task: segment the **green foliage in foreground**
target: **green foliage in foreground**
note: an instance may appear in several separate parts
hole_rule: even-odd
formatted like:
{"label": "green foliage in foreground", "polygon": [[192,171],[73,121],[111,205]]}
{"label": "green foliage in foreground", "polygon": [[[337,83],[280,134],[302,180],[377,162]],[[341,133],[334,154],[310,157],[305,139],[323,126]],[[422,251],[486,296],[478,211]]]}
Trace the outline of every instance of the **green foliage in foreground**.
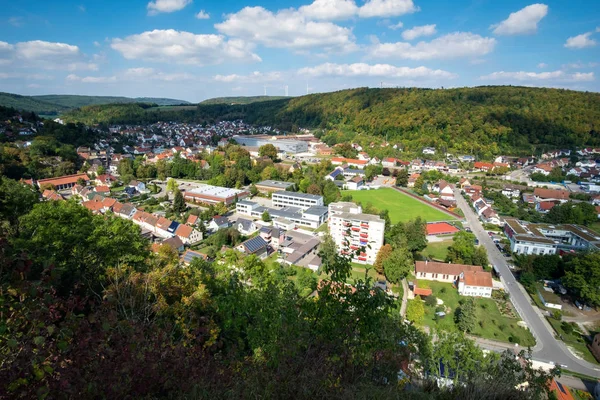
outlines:
{"label": "green foliage in foreground", "polygon": [[[214,104],[198,106],[197,110],[185,110],[161,113],[154,109],[146,110],[136,107],[121,111],[87,108],[65,115],[70,121],[131,123],[154,122],[167,119],[185,122],[212,122],[220,120],[242,119],[251,124],[275,126],[284,130],[295,131],[298,127],[319,128],[327,131],[323,138],[329,145],[356,140],[366,145],[373,141],[380,144],[384,138],[391,142],[400,143],[406,150],[419,151],[425,146],[434,146],[441,150],[472,154],[489,160],[493,154],[510,153],[529,154],[551,148],[567,148],[586,145],[595,146],[600,144],[597,128],[600,124],[600,94],[555,89],[502,86],[448,89],[373,89],[361,88],[241,105]],[[378,156],[395,150],[386,147]],[[104,106],[111,109],[120,106]]]}
{"label": "green foliage in foreground", "polygon": [[[382,291],[373,289],[371,280],[356,280],[352,287],[345,284],[353,269],[348,259],[335,253],[323,254],[323,271],[330,279],[321,282],[316,298],[305,294],[315,287],[315,280],[301,274],[294,283],[284,267],[230,250],[219,254],[213,264],[198,259],[185,268],[179,265],[178,254],[164,245],[155,256],[148,253],[149,244],[139,234],[139,228],[127,220],[94,214],[72,202],[43,202],[22,208],[15,231],[0,231],[0,315],[8,317],[0,321],[0,392],[9,398],[107,398],[175,399],[192,398],[221,399],[289,398],[468,399],[543,399],[548,376],[521,366],[514,357],[486,354],[461,334],[446,334],[433,343],[422,331],[400,320],[397,302]],[[454,372],[454,389],[437,388],[429,378],[441,374],[440,361]],[[406,367],[426,379],[406,392],[397,372]],[[29,194],[13,189],[3,199],[3,204],[14,204]],[[530,386],[521,392],[514,387],[526,380]],[[14,218],[13,212],[1,216]]]}

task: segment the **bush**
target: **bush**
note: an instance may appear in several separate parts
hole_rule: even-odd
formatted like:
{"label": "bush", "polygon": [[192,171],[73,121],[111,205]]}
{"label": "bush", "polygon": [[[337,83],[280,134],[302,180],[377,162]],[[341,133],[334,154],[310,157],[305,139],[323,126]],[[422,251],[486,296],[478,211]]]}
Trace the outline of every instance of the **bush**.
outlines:
{"label": "bush", "polygon": [[562,322],[561,327],[564,333],[568,335],[572,334],[574,329],[572,325],[566,322]]}
{"label": "bush", "polygon": [[435,307],[437,304],[437,299],[434,295],[430,295],[425,298],[425,304],[431,307]]}
{"label": "bush", "polygon": [[489,307],[488,306],[486,303],[482,303],[481,305],[480,303],[480,307],[485,310]]}
{"label": "bush", "polygon": [[435,311],[436,313],[439,312],[445,312],[445,307],[442,305],[440,305],[436,307]]}
{"label": "bush", "polygon": [[441,294],[445,294],[447,292],[447,288],[446,287],[442,287],[440,290],[440,291]]}
{"label": "bush", "polygon": [[552,313],[552,318],[553,318],[558,321],[560,321],[562,318],[562,312],[559,310],[554,310]]}

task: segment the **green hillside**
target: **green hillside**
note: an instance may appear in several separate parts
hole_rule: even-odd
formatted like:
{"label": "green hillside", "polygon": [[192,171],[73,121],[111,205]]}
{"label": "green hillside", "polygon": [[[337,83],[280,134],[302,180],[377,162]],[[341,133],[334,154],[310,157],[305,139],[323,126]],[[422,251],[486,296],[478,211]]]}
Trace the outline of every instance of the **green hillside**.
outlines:
{"label": "green hillside", "polygon": [[241,105],[267,101],[285,99],[289,99],[289,97],[281,96],[242,96],[238,97],[221,97],[208,99],[199,103],[202,105],[227,104],[228,105]]}
{"label": "green hillside", "polygon": [[68,108],[77,108],[90,105],[95,105],[117,103],[133,103],[137,102],[148,103],[153,103],[159,105],[189,104],[187,101],[164,98],[132,98],[116,96],[95,96],[73,95],[42,95],[38,96],[31,96],[32,98],[49,103],[58,104]]}
{"label": "green hillside", "polygon": [[24,96],[20,95],[0,92],[0,106],[11,107],[20,110],[33,112],[44,115],[55,115],[72,109],[91,105],[95,105],[119,103],[123,104],[130,103],[151,103],[163,106],[185,104],[190,104],[189,102],[181,100],[165,98],[149,98],[145,97],[139,98],[135,98],[108,96],[57,95]]}
{"label": "green hillside", "polygon": [[37,114],[52,115],[68,110],[68,107],[62,106],[62,105],[45,101],[28,96],[23,96],[15,94],[0,92],[0,105],[3,106],[26,111],[35,111]]}
{"label": "green hillside", "polygon": [[329,145],[354,140],[368,144],[372,141],[386,140],[401,144],[407,151],[418,151],[425,146],[434,146],[440,150],[475,154],[485,158],[504,153],[526,154],[552,148],[600,145],[600,94],[556,89],[500,86],[452,89],[372,89],[362,88],[240,105],[214,104],[201,104],[196,109],[158,112],[155,108],[136,107],[125,110],[116,104],[99,109],[84,109],[65,115],[68,120],[89,123],[105,122],[132,123],[148,123],[166,119],[187,122],[212,122],[220,120],[243,119],[249,123],[275,126],[285,130],[294,130],[299,127],[322,128],[325,132],[323,138]]}

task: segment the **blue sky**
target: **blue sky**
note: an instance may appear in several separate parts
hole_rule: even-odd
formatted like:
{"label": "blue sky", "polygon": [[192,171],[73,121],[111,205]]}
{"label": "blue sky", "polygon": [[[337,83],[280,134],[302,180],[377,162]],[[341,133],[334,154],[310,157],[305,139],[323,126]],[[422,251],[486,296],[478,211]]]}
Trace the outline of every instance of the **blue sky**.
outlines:
{"label": "blue sky", "polygon": [[596,0],[547,1],[540,3],[511,0],[324,0],[288,1],[258,0],[252,1],[151,0],[27,0],[3,1],[0,10],[0,91],[28,94],[76,94],[169,97],[193,101],[219,96],[260,95],[266,91],[271,95],[291,95],[328,91],[361,86],[384,86],[453,87],[504,84],[569,88],[600,92],[600,8]]}

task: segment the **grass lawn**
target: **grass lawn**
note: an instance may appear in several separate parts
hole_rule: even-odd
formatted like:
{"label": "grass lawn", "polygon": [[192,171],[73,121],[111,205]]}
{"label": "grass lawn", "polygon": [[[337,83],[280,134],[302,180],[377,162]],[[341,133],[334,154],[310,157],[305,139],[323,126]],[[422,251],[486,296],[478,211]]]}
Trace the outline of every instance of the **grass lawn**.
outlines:
{"label": "grass lawn", "polygon": [[422,251],[422,255],[435,260],[444,261],[446,258],[448,251],[448,247],[453,244],[453,240],[452,239],[446,240],[439,242],[429,242],[426,248]]}
{"label": "grass lawn", "polygon": [[547,319],[558,334],[562,336],[563,342],[577,353],[581,357],[587,361],[593,364],[599,364],[595,358],[589,350],[585,339],[578,330],[578,327],[570,333],[565,332],[563,326],[563,322],[557,320],[553,318],[547,318]]}
{"label": "grass lawn", "polygon": [[[351,274],[351,279],[365,279],[365,272],[368,267],[368,276],[372,278],[374,281],[379,280],[385,280],[385,277],[383,275],[379,275],[372,265],[368,265],[362,264],[351,262],[352,269]],[[350,284],[350,279],[349,282]]]}
{"label": "grass lawn", "polygon": [[328,224],[326,223],[324,223],[316,229],[315,232],[328,232]]}
{"label": "grass lawn", "polygon": [[365,205],[370,202],[375,208],[381,210],[387,209],[392,223],[405,222],[414,219],[419,216],[427,221],[431,221],[454,220],[455,218],[447,214],[419,201],[392,188],[382,188],[374,190],[348,191],[342,191],[342,194],[350,194],[355,202],[360,202]]}
{"label": "grass lawn", "polygon": [[117,186],[119,187],[115,187],[110,189],[111,193],[116,192],[120,192],[124,191],[125,187],[126,186]]}
{"label": "grass lawn", "polygon": [[[517,325],[518,320],[501,314],[496,301],[492,299],[476,298],[475,301],[476,307],[477,323],[470,334],[476,336],[504,342],[518,342],[520,346],[526,347],[535,345],[535,341],[531,333],[527,330]],[[427,281],[419,280],[418,287],[424,288],[428,287],[432,289],[434,297],[443,300],[447,315],[442,319],[436,321],[434,318],[436,307],[425,305],[425,315],[424,324],[432,328],[437,328],[450,331],[457,329],[455,322],[455,312],[459,305],[459,300],[462,298],[452,284],[432,281]]]}

